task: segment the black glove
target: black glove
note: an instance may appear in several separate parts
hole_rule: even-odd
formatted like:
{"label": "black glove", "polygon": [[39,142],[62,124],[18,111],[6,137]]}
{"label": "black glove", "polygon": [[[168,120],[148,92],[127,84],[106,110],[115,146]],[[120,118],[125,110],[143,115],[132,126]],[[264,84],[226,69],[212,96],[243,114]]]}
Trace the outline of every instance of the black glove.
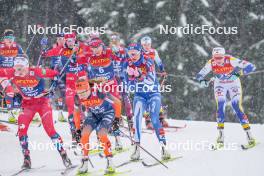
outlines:
{"label": "black glove", "polygon": [[120,119],[119,118],[115,118],[113,122],[112,129],[114,131],[118,131],[119,129],[120,123]]}
{"label": "black glove", "polygon": [[81,130],[79,129],[77,130],[76,131],[76,139],[77,143],[80,143],[81,135]]}

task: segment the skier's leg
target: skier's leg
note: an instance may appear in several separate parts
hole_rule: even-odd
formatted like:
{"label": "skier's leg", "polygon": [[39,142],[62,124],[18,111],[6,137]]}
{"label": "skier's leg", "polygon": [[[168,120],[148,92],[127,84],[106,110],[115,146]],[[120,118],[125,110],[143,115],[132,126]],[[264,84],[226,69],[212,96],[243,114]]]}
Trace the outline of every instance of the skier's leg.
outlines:
{"label": "skier's leg", "polygon": [[122,145],[120,135],[119,127],[122,119],[121,118],[121,114],[122,102],[120,100],[119,92],[116,91],[118,90],[113,89],[111,93],[110,91],[111,96],[110,94],[110,100],[111,98],[114,102],[113,106],[115,114],[115,122],[113,124],[113,132],[112,130],[114,137],[115,135],[115,141],[116,141],[115,145],[115,149],[117,150],[121,150],[123,148]]}
{"label": "skier's leg", "polygon": [[163,160],[169,159],[171,157],[169,153],[166,148],[166,140],[164,128],[162,126],[159,119],[159,114],[161,106],[161,97],[160,93],[155,93],[151,95],[149,100],[148,101],[149,111],[152,123],[155,130],[156,135],[161,145],[161,155]]}
{"label": "skier's leg", "polygon": [[218,135],[217,139],[217,143],[218,143],[222,146],[224,142],[224,131],[225,113],[226,99],[227,89],[225,84],[215,81],[214,86],[214,91],[217,108],[216,117],[218,125],[217,127],[219,135]]}
{"label": "skier's leg", "polygon": [[21,112],[18,118],[18,134],[20,143],[22,150],[23,156],[24,154],[24,163],[22,167],[27,168],[31,168],[30,152],[28,148],[28,137],[27,133],[29,125],[33,118],[36,112],[33,108],[25,107],[24,105],[22,113]]}
{"label": "skier's leg", "polygon": [[76,139],[74,138],[76,138],[75,134],[76,132],[76,128],[75,126],[73,112],[74,114],[74,103],[75,91],[69,88],[67,88],[66,91],[66,102],[68,110],[68,121],[70,126],[70,130],[72,135],[72,139],[73,145],[74,145],[78,144],[76,143]]}
{"label": "skier's leg", "polygon": [[[139,144],[141,139],[141,134],[142,122],[143,114],[146,108],[146,103],[147,101],[143,97],[135,95],[133,102],[134,117],[133,118],[133,130],[135,134],[134,135],[135,142]],[[134,144],[134,149],[132,154],[130,158],[132,159],[130,160],[139,160],[140,156],[140,150],[138,146],[139,145]]]}
{"label": "skier's leg", "polygon": [[47,134],[51,139],[54,145],[62,157],[63,163],[66,166],[64,167],[69,167],[72,165],[70,160],[68,157],[66,152],[63,147],[63,141],[61,137],[56,131],[54,127],[53,119],[52,114],[52,109],[47,99],[41,103],[41,107],[38,107],[38,112],[41,118],[43,127]]}
{"label": "skier's leg", "polygon": [[98,137],[102,146],[104,150],[105,158],[106,156],[107,162],[106,173],[111,173],[115,171],[115,168],[112,159],[113,155],[112,154],[111,147],[111,143],[107,136],[107,134],[112,125],[113,122],[115,117],[115,113],[114,110],[111,110],[107,111],[102,114],[102,118],[98,125],[96,129]]}
{"label": "skier's leg", "polygon": [[155,93],[154,95],[153,93],[147,103],[149,107],[148,109],[149,109],[150,116],[153,126],[155,130],[155,132],[159,141],[160,142],[166,144],[165,134],[163,129],[159,120],[159,115],[161,104],[161,97],[159,93]]}
{"label": "skier's leg", "polygon": [[232,107],[237,116],[238,117],[241,124],[246,133],[247,138],[249,143],[255,143],[255,141],[250,131],[250,127],[247,115],[244,112],[242,104],[242,90],[241,83],[239,79],[237,79],[232,85],[231,87],[230,85],[229,91],[231,99]]}
{"label": "skier's leg", "polygon": [[86,118],[83,124],[83,128],[81,137],[80,142],[82,148],[83,156],[82,160],[81,161],[81,166],[79,168],[79,173],[84,173],[88,172],[88,168],[89,152],[90,148],[89,141],[90,135],[95,127],[96,129],[97,123],[98,123],[96,119],[91,115]]}

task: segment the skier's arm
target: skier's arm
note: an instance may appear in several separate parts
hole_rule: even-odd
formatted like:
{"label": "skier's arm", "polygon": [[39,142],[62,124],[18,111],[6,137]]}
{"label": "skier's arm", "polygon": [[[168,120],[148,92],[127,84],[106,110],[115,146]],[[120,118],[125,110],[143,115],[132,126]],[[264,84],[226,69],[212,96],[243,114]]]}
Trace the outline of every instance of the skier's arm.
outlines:
{"label": "skier's arm", "polygon": [[206,64],[200,71],[196,76],[196,79],[200,82],[204,80],[205,80],[206,75],[210,73],[212,71],[211,60],[209,60]]}
{"label": "skier's arm", "polygon": [[161,59],[160,58],[158,53],[156,49],[155,51],[155,55],[154,60],[157,65],[158,65],[159,69],[161,72],[165,72],[164,66]]}
{"label": "skier's arm", "polygon": [[47,78],[53,78],[59,74],[59,72],[55,70],[49,69],[36,68],[35,71],[36,75],[40,76],[38,77]]}
{"label": "skier's arm", "polygon": [[13,77],[14,75],[15,70],[12,68],[0,68],[0,77],[8,77],[9,79]]}
{"label": "skier's arm", "polygon": [[147,72],[146,77],[145,77],[143,82],[148,85],[154,84],[156,80],[155,67],[154,62],[150,59],[148,59],[146,63],[147,68]]}
{"label": "skier's arm", "polygon": [[234,71],[241,75],[248,74],[256,70],[256,69],[255,65],[247,61],[238,59],[238,58],[231,57],[230,60],[231,65],[236,68],[235,69]]}

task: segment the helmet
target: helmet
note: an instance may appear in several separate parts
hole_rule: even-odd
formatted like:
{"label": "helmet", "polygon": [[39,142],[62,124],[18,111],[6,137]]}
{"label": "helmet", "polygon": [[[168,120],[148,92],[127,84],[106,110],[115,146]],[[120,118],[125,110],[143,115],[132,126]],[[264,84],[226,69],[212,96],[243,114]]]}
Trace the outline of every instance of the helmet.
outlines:
{"label": "helmet", "polygon": [[29,67],[29,63],[28,58],[24,55],[18,55],[18,56],[14,58],[14,66],[21,65],[25,67]]}
{"label": "helmet", "polygon": [[89,43],[89,47],[90,46],[94,48],[99,47],[101,44],[103,47],[104,44],[102,40],[98,38],[96,38],[92,39]]}
{"label": "helmet", "polygon": [[225,55],[225,49],[222,47],[215,47],[214,49],[213,47],[212,55],[218,54]]}
{"label": "helmet", "polygon": [[152,42],[151,38],[149,36],[145,36],[141,38],[141,44],[151,44]]}
{"label": "helmet", "polygon": [[141,51],[142,49],[141,45],[137,43],[132,43],[126,48],[129,50],[134,50]]}
{"label": "helmet", "polygon": [[64,38],[67,39],[71,38],[72,39],[76,39],[76,34],[74,33],[66,33],[68,34],[64,34]]}

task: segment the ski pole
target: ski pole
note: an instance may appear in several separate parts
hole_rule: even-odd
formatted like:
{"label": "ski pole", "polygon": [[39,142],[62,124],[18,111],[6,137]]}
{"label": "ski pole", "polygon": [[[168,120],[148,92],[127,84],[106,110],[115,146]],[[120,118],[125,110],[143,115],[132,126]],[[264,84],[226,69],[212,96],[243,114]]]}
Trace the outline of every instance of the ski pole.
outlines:
{"label": "ski pole", "polygon": [[[28,55],[28,51],[37,33],[34,33],[34,34],[29,43],[26,49],[25,53]],[[43,25],[38,24],[37,27],[38,28],[39,28]]]}
{"label": "ski pole", "polygon": [[[71,61],[72,58],[75,54],[75,52],[74,52],[67,61],[64,65],[59,74],[59,77],[57,81],[60,81],[64,75],[64,73],[63,73],[68,65]],[[54,89],[55,85],[54,84],[56,83],[53,82],[48,91],[48,93],[52,91]]]}
{"label": "ski pole", "polygon": [[92,162],[91,161],[90,157],[89,156],[88,160],[92,167],[93,169],[94,167],[94,166]]}
{"label": "ski pole", "polygon": [[131,142],[132,142],[144,151],[154,159],[162,165],[167,169],[169,169],[168,166],[167,166],[161,161],[153,155],[143,147],[139,144],[135,142],[135,141],[122,131],[120,130],[119,130],[124,136],[131,140]]}
{"label": "ski pole", "polygon": [[40,54],[38,58],[37,67],[41,66],[40,65],[41,59],[44,52],[47,48],[48,43],[48,39],[46,36],[42,38],[40,42],[42,50],[41,48],[41,50]]}

